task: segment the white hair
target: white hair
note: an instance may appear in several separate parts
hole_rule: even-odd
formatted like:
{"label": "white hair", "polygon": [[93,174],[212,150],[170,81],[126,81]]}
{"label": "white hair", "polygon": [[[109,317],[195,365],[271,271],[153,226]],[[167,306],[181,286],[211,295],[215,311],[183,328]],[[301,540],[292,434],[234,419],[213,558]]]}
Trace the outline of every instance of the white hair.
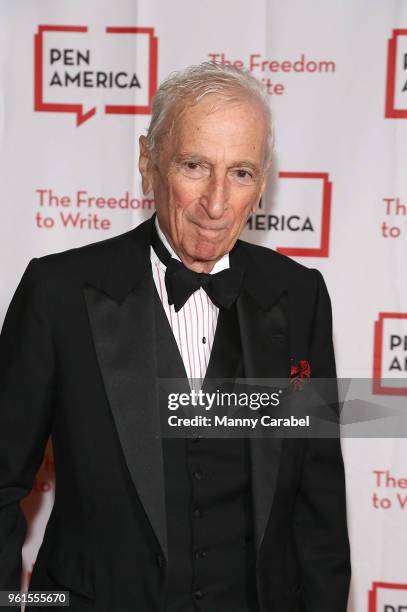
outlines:
{"label": "white hair", "polygon": [[267,94],[264,85],[247,70],[239,69],[233,66],[226,66],[208,61],[200,64],[190,66],[183,70],[171,73],[161,84],[154,96],[152,104],[152,115],[147,134],[147,145],[151,156],[157,159],[157,146],[162,137],[171,129],[169,118],[175,119],[188,103],[197,103],[207,95],[216,95],[226,101],[236,102],[239,98],[250,97],[259,103],[263,111],[267,130],[266,139],[266,146],[264,166],[271,158],[273,148],[274,132],[272,122],[272,116]]}

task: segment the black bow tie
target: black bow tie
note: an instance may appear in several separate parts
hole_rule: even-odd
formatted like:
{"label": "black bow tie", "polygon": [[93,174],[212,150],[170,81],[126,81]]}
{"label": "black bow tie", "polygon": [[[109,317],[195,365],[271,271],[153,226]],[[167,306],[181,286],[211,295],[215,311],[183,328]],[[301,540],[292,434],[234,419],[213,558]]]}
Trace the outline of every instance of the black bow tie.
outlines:
{"label": "black bow tie", "polygon": [[169,305],[174,304],[174,308],[178,312],[193,293],[202,287],[215,305],[219,308],[223,308],[230,309],[240,293],[243,279],[243,271],[235,268],[229,268],[215,274],[201,273],[194,272],[188,268],[180,261],[172,257],[160,239],[157,233],[154,220],[152,221],[152,246],[161,262],[166,266],[165,281]]}

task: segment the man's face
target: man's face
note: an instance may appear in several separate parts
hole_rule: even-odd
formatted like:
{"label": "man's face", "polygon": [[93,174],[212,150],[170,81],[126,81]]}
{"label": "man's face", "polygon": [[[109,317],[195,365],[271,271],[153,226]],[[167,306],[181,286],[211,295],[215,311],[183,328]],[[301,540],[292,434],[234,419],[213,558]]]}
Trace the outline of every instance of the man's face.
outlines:
{"label": "man's face", "polygon": [[196,271],[210,271],[217,260],[230,251],[240,234],[250,214],[256,209],[265,185],[265,170],[263,166],[267,131],[263,114],[257,102],[247,99],[237,102],[227,102],[213,96],[207,96],[199,103],[185,108],[175,122],[169,136],[164,138],[156,166],[148,156],[145,137],[140,138],[140,169],[143,179],[143,189],[145,193],[153,189],[158,219],[161,227],[175,251],[186,265]]}

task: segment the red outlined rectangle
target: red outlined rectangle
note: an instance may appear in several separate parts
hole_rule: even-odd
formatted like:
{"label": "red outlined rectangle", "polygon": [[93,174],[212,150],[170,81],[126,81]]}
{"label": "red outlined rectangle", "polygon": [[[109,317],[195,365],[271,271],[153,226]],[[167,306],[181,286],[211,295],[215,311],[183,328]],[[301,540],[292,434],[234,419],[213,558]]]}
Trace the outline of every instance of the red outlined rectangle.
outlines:
{"label": "red outlined rectangle", "polygon": [[383,386],[381,382],[383,378],[382,371],[383,341],[384,319],[407,319],[407,313],[381,312],[378,319],[374,324],[374,345],[373,368],[373,393],[379,395],[393,395],[402,396],[407,395],[407,387],[395,387]]}
{"label": "red outlined rectangle", "polygon": [[332,184],[329,180],[329,173],[317,172],[279,172],[279,178],[317,180],[322,180],[323,184],[322,206],[321,215],[321,234],[319,247],[314,248],[302,247],[276,247],[277,252],[290,256],[304,256],[327,257],[329,256],[330,219],[331,213]]}
{"label": "red outlined rectangle", "polygon": [[397,52],[397,48],[398,38],[402,36],[407,36],[407,29],[394,29],[392,37],[388,41],[387,75],[386,84],[385,111],[385,118],[407,118],[407,109],[395,109],[395,99]]}
{"label": "red outlined rectangle", "polygon": [[158,39],[154,35],[154,29],[150,27],[106,27],[106,33],[111,34],[147,34],[149,38],[149,86],[148,101],[147,105],[105,105],[105,114],[151,114],[152,108],[152,99],[157,89],[158,67]]}
{"label": "red outlined rectangle", "polygon": [[[39,25],[38,30],[34,37],[34,110],[38,112],[54,112],[75,113],[77,118],[76,124],[79,126],[96,113],[96,106],[85,112],[82,104],[59,103],[45,103],[43,97],[43,58],[44,32],[71,32],[88,33],[88,26]],[[144,35],[149,36],[148,69],[149,78],[148,89],[148,103],[141,105],[105,105],[104,110],[105,114],[125,114],[129,115],[142,114],[150,114],[152,109],[152,99],[157,88],[158,68],[158,40],[154,33],[154,28],[150,27],[105,27],[106,34],[121,34]]]}
{"label": "red outlined rectangle", "polygon": [[368,612],[381,612],[378,608],[378,601],[377,601],[379,589],[398,590],[407,590],[407,584],[394,583],[378,582],[372,582],[372,589],[368,593]]}

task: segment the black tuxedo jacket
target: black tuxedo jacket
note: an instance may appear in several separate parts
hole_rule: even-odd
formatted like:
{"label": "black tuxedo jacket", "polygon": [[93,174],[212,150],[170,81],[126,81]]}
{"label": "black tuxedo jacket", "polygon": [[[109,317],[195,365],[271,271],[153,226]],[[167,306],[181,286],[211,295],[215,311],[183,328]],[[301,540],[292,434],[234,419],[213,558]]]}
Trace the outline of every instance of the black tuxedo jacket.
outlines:
{"label": "black tuxedo jacket", "polygon": [[[27,527],[18,502],[30,492],[48,437],[52,435],[56,474],[55,501],[32,575],[31,590],[69,589],[72,612],[85,610],[158,612],[162,607],[166,576],[167,542],[162,453],[158,427],[153,298],[155,290],[150,261],[151,220],[128,232],[95,244],[30,261],[6,314],[0,342],[0,590],[20,588],[21,550]],[[350,572],[343,465],[339,439],[256,439],[250,440],[254,533],[257,558],[257,587],[261,612],[346,612]],[[255,378],[289,377],[291,360],[308,359],[314,377],[335,377],[329,297],[321,274],[268,249],[237,241],[230,259],[248,270],[237,303],[245,376]]]}

